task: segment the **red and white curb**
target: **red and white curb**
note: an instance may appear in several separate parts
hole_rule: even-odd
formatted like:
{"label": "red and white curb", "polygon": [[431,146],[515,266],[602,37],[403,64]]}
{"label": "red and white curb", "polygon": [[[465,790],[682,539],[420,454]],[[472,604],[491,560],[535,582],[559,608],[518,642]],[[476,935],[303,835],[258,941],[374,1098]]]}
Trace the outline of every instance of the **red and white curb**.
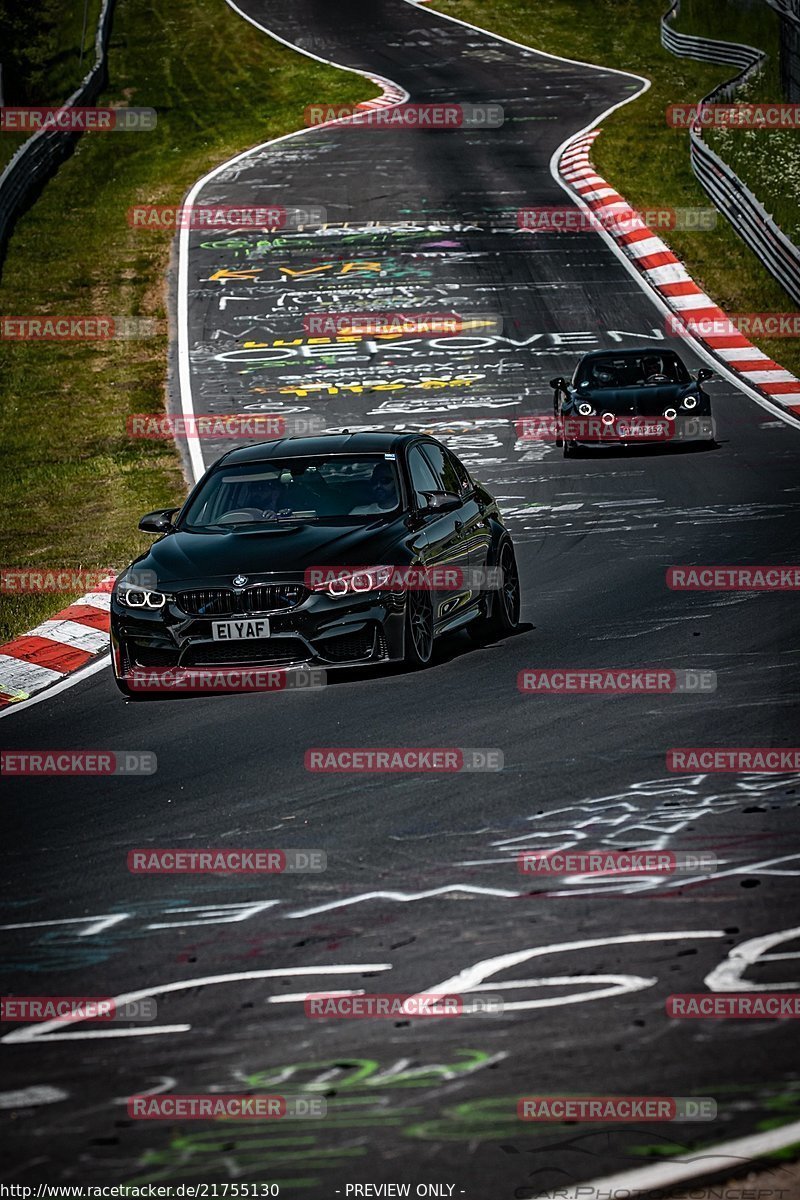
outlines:
{"label": "red and white curb", "polygon": [[[683,264],[609,183],[597,174],[590,160],[591,145],[602,130],[595,128],[570,142],[559,159],[559,170],[562,177],[581,198],[650,285],[680,320],[687,322],[718,322],[722,328],[728,317],[692,279]],[[800,380],[757,348],[742,334],[732,328],[724,333],[702,334],[689,325],[691,334],[745,382],[794,415],[800,416]]]}
{"label": "red and white curb", "polygon": [[388,79],[368,72],[367,77],[381,89],[381,96],[360,102],[354,106],[356,110],[371,110],[392,107],[408,100],[408,93],[403,89]]}
{"label": "red and white curb", "polygon": [[110,593],[93,592],[87,594],[26,634],[0,647],[0,709],[27,700],[33,694],[51,686],[109,649],[109,619]]}

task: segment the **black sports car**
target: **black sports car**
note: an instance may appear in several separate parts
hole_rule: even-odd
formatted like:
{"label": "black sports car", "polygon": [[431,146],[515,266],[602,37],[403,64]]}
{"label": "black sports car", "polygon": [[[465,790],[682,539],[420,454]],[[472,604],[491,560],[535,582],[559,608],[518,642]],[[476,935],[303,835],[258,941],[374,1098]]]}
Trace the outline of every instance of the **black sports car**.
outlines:
{"label": "black sports car", "polygon": [[709,395],[700,386],[716,372],[702,367],[693,378],[676,352],[658,345],[644,348],[594,351],[581,358],[570,383],[560,377],[550,381],[554,392],[554,407],[559,445],[563,444],[564,457],[570,457],[580,446],[693,443],[709,448],[715,444],[715,428]]}
{"label": "black sports car", "polygon": [[163,535],[117,579],[111,599],[111,636],[115,677],[122,691],[129,695],[131,675],[142,670],[256,666],[329,668],[403,661],[416,668],[430,661],[435,636],[465,625],[476,638],[513,631],[518,624],[520,596],[514,549],[495,500],[448,449],[431,437],[405,433],[344,433],[275,440],[229,451],[208,470],[180,509],[152,512],[141,519],[139,529]]}

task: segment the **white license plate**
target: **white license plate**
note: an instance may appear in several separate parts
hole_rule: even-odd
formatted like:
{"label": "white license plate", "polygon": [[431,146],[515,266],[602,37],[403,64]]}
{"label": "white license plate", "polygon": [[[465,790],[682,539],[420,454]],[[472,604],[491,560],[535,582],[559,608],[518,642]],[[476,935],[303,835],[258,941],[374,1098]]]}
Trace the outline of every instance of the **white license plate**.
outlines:
{"label": "white license plate", "polygon": [[268,638],[270,633],[269,621],[265,619],[251,620],[236,620],[212,621],[212,640],[217,641],[224,641]]}

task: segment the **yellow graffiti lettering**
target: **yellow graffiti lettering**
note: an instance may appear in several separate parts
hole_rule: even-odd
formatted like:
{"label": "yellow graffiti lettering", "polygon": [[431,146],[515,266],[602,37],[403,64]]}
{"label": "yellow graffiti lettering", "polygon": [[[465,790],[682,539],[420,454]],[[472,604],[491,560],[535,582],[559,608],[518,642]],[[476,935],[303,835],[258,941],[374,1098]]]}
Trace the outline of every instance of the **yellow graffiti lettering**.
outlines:
{"label": "yellow graffiti lettering", "polygon": [[333,263],[328,263],[323,265],[311,268],[299,270],[295,270],[291,268],[285,267],[280,268],[281,273],[294,277],[308,276],[318,274],[321,272],[331,270],[334,265]]}
{"label": "yellow graffiti lettering", "polygon": [[217,281],[223,279],[251,279],[261,272],[262,268],[256,268],[240,271],[234,271],[227,269],[219,269],[216,273],[209,277],[209,281]]}
{"label": "yellow graffiti lettering", "polygon": [[340,274],[344,275],[352,271],[381,272],[381,265],[380,261],[354,261],[345,263]]}

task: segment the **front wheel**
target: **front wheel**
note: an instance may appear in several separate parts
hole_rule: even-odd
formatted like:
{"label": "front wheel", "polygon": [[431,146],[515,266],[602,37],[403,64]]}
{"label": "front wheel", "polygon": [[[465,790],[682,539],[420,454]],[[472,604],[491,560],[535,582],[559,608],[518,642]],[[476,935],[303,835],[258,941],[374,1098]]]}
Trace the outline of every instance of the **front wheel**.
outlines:
{"label": "front wheel", "polygon": [[508,539],[501,546],[498,562],[501,586],[497,590],[486,593],[487,601],[487,608],[484,614],[477,618],[467,627],[471,637],[477,641],[499,637],[515,632],[519,626],[521,596],[520,591],[519,574],[513,544]]}
{"label": "front wheel", "polygon": [[429,592],[412,590],[408,594],[406,610],[404,661],[407,666],[413,669],[419,669],[428,665],[432,658],[434,639],[434,621],[432,600]]}

